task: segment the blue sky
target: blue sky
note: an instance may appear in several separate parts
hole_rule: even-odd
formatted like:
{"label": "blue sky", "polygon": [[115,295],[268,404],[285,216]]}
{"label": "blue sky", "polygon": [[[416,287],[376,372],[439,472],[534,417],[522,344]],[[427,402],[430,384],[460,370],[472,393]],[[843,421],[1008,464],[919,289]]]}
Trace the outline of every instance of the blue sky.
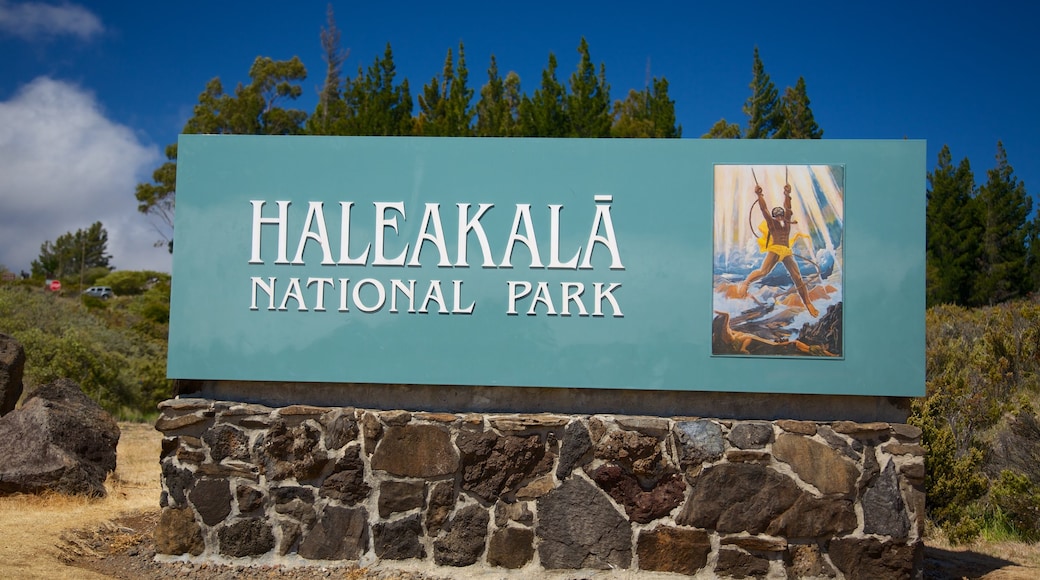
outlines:
{"label": "blue sky", "polygon": [[[559,78],[565,81],[577,64],[580,37],[588,39],[593,60],[604,63],[614,100],[644,86],[647,76],[667,77],[685,138],[697,138],[721,117],[745,125],[741,108],[749,93],[753,49],[757,46],[769,76],[781,91],[803,75],[817,122],[831,139],[927,139],[929,172],[943,143],[950,146],[955,162],[968,156],[979,184],[993,166],[997,140],[1003,141],[1016,175],[1034,195],[1040,187],[1040,146],[1037,142],[1040,54],[1034,40],[1038,9],[1027,3],[949,1],[936,8],[917,2],[748,2],[734,3],[532,2],[503,4],[463,0],[447,3],[401,1],[390,3],[333,2],[351,76],[392,45],[399,78],[408,78],[414,96],[442,68],[446,50],[464,42],[471,86],[480,92],[492,52],[502,73],[517,71],[525,94],[536,90],[550,51],[559,59]],[[212,1],[147,2],[42,0],[38,2],[0,0],[0,257],[0,263],[13,271],[28,270],[42,243],[100,220],[109,232],[112,262],[117,268],[170,270],[166,250],[153,248],[158,224],[137,213],[133,187],[161,164],[163,147],[175,141],[207,81],[219,76],[227,89],[247,80],[248,68],[258,55],[284,60],[299,55],[309,71],[297,107],[311,113],[324,72],[319,36],[328,2]]]}

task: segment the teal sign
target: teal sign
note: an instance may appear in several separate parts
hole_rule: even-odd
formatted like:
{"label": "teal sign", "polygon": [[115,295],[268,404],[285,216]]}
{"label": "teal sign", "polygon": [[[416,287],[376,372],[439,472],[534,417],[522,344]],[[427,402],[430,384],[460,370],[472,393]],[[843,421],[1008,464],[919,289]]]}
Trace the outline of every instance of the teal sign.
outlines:
{"label": "teal sign", "polygon": [[924,395],[924,276],[925,142],[918,141],[595,140],[212,136],[180,136],[168,375],[175,379],[476,385],[902,396]]}

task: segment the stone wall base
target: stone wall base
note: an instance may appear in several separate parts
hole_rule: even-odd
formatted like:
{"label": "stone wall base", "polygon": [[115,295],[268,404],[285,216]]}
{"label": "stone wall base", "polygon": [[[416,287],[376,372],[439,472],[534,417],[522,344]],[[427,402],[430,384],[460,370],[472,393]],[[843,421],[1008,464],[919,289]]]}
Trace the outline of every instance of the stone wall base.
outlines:
{"label": "stone wall base", "polygon": [[576,570],[636,570],[725,577],[813,578],[918,578],[923,575],[924,457],[918,428],[896,423],[725,420],[705,418],[608,415],[436,413],[305,406],[272,407],[201,399],[177,399],[164,402],[156,428],[163,433],[161,518],[155,536],[157,553],[193,559],[246,563],[351,561],[476,568],[508,575],[555,573]]}

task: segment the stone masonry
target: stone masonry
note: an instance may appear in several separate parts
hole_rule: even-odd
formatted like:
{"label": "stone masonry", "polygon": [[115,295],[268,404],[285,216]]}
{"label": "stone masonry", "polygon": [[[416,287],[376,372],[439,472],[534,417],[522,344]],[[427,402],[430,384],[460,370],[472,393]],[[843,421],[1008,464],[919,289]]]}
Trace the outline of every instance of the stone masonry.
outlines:
{"label": "stone masonry", "polygon": [[905,424],[789,421],[737,421],[701,418],[600,415],[433,413],[298,406],[278,408],[202,399],[176,399],[163,403],[156,428],[163,433],[161,518],[155,536],[158,553],[172,556],[240,561],[410,560],[449,568],[470,566],[520,572],[625,569],[744,578],[920,578],[923,570],[924,456],[919,429]]}

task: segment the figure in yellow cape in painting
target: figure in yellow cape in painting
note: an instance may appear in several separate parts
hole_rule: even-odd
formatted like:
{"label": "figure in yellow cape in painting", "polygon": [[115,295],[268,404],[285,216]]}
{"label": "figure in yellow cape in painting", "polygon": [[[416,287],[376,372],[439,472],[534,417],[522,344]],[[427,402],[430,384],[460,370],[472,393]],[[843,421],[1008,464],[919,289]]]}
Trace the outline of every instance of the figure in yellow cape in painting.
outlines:
{"label": "figure in yellow cape in painting", "polygon": [[766,254],[765,259],[760,267],[748,275],[738,288],[738,296],[746,296],[748,288],[751,284],[769,274],[779,262],[783,263],[787,270],[802,302],[812,317],[818,317],[818,311],[811,302],[806,285],[801,276],[791,248],[800,236],[805,238],[805,234],[796,234],[795,238],[791,239],[791,225],[798,222],[792,221],[791,196],[791,185],[784,185],[784,206],[772,208],[772,213],[768,211],[761,186],[756,185],[755,190],[758,205],[765,220],[764,235],[758,239],[760,247]]}

